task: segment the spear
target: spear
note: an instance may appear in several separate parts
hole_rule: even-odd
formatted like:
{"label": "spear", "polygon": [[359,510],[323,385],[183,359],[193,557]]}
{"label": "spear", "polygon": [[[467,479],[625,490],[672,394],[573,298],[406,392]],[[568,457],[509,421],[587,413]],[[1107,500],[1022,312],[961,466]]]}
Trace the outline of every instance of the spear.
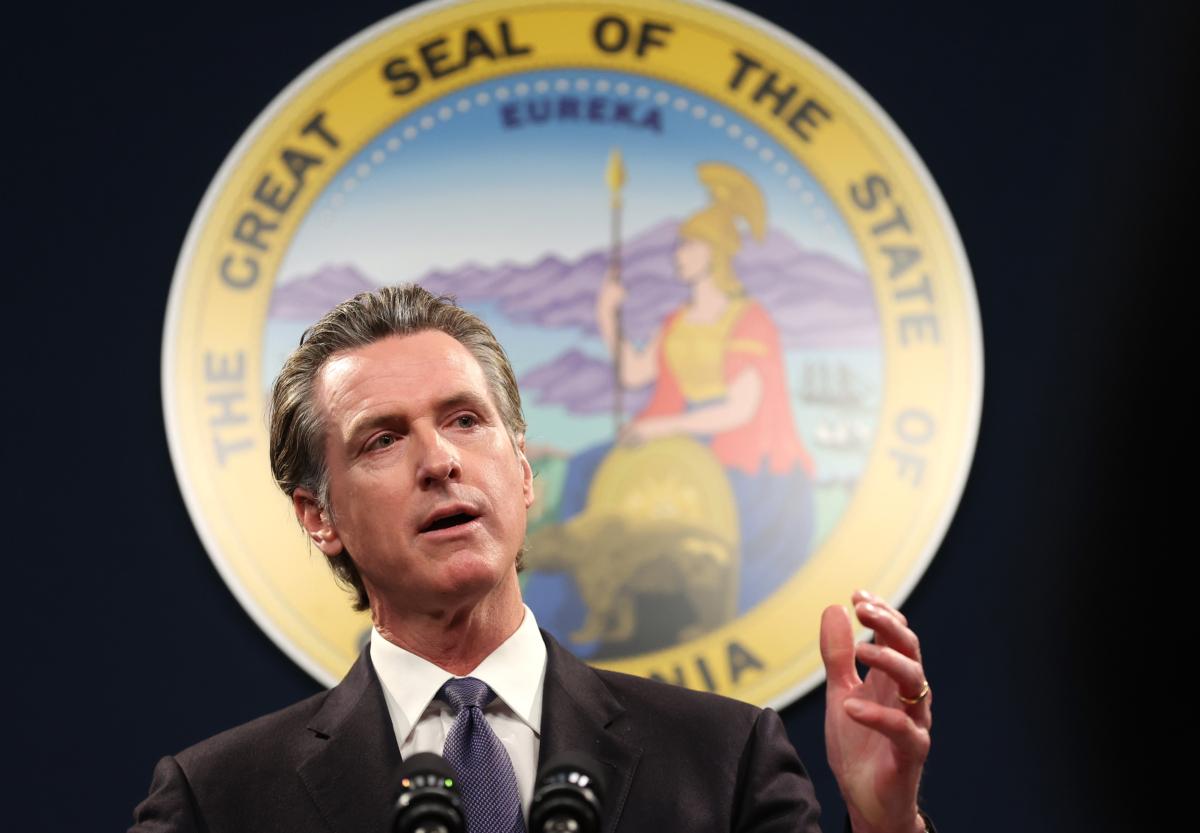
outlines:
{"label": "spear", "polygon": [[[625,182],[625,170],[619,149],[615,147],[610,152],[606,169],[605,177],[610,193],[611,216],[610,271],[613,280],[619,284],[621,279],[621,240],[620,227],[622,203],[621,198],[621,190]],[[615,323],[615,345],[613,361],[614,375],[614,431],[618,436],[623,425],[624,412],[621,364],[623,333],[621,310],[618,306]]]}

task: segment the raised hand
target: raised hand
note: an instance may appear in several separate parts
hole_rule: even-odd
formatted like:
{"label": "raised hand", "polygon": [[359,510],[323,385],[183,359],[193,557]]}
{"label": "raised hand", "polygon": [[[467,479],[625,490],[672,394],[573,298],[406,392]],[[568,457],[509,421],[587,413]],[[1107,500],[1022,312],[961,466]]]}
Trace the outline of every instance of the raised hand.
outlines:
{"label": "raised hand", "polygon": [[[821,651],[827,674],[825,731],[828,760],[846,803],[854,833],[918,833],[926,828],[917,810],[917,792],[923,767],[930,748],[931,696],[921,662],[919,642],[904,616],[878,597],[859,590],[852,597],[858,621],[875,631],[875,642],[855,645],[850,618],[843,607],[833,605],[823,612],[820,637]],[[865,680],[858,677],[855,658],[869,668]]]}

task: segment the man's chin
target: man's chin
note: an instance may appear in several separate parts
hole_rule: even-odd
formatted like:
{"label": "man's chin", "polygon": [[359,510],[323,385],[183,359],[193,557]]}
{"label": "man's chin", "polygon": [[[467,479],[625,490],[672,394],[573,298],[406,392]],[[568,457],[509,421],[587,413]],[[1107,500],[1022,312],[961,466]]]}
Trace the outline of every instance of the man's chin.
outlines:
{"label": "man's chin", "polygon": [[432,591],[447,604],[469,604],[519,588],[515,560],[500,561],[472,553],[459,553],[449,557],[439,565],[438,579]]}

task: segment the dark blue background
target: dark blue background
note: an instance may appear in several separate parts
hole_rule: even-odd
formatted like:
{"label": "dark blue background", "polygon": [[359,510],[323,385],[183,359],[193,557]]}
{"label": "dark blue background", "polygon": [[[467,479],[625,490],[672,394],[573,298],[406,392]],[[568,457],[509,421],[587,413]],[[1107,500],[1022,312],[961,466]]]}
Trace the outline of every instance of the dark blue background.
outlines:
{"label": "dark blue background", "polygon": [[[1122,3],[749,5],[826,54],[882,105],[925,159],[957,222],[974,271],[983,322],[987,376],[979,448],[962,504],[940,552],[905,608],[920,635],[938,703],[923,799],[944,832],[1114,829],[1133,822],[1138,805],[1131,790],[1143,765],[1136,729],[1161,694],[1142,652],[1154,642],[1140,627],[1156,570],[1159,477],[1150,461],[1172,458],[1183,437],[1174,387],[1195,375],[1159,324],[1183,283],[1168,255],[1185,231],[1184,110],[1194,110],[1189,31],[1166,9]],[[391,4],[365,0],[341,8],[220,0],[177,7],[27,6],[7,22],[5,172],[8,222],[5,524],[9,534],[6,759],[15,773],[2,823],[9,830],[122,829],[159,756],[319,690],[251,623],[212,568],[182,505],[166,449],[159,383],[161,327],[174,263],[189,221],[212,176],[245,127],[287,83],[330,48],[393,11]],[[784,712],[836,830],[842,809],[822,754],[822,695],[817,692]]]}

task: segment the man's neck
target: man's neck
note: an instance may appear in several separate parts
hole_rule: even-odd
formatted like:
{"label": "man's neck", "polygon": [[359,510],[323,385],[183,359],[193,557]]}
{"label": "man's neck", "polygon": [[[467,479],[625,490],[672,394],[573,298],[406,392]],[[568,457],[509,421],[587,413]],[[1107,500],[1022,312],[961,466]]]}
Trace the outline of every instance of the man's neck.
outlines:
{"label": "man's neck", "polygon": [[519,628],[524,615],[524,607],[514,573],[513,580],[482,599],[475,602],[419,611],[401,610],[372,598],[372,617],[376,628],[385,639],[457,676],[469,674]]}

